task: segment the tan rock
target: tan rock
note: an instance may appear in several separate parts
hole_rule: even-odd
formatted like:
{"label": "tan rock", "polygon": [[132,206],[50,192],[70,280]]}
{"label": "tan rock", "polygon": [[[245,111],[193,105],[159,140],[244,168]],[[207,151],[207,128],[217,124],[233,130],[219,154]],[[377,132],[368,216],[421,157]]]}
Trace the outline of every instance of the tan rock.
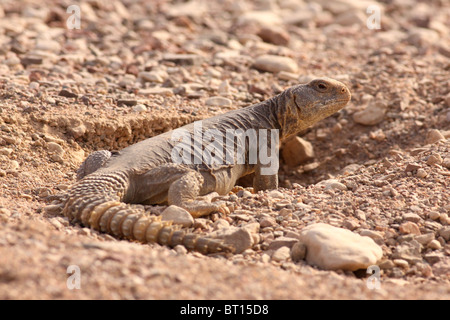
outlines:
{"label": "tan rock", "polygon": [[353,120],[357,123],[368,126],[375,125],[379,123],[384,119],[387,108],[386,102],[382,101],[371,101],[367,107],[363,110],[353,113]]}
{"label": "tan rock", "polygon": [[311,160],[314,158],[314,151],[311,143],[301,138],[296,136],[296,137],[289,139],[284,145],[281,152],[284,162],[290,167],[295,167]]}
{"label": "tan rock", "polygon": [[348,230],[321,223],[315,223],[303,229],[300,235],[300,240],[306,247],[306,261],[311,264],[327,270],[335,270],[340,269],[353,271],[359,269],[366,269],[368,266],[376,264],[382,257],[382,250],[371,238],[361,236]]}
{"label": "tan rock", "polygon": [[265,71],[269,72],[276,73],[283,71],[294,73],[298,71],[298,66],[296,62],[292,59],[288,57],[272,55],[266,55],[268,54],[257,57],[255,60],[253,67],[261,71]]}
{"label": "tan rock", "polygon": [[421,233],[417,224],[409,221],[410,222],[406,222],[400,225],[399,229],[401,233],[408,234],[420,235]]}

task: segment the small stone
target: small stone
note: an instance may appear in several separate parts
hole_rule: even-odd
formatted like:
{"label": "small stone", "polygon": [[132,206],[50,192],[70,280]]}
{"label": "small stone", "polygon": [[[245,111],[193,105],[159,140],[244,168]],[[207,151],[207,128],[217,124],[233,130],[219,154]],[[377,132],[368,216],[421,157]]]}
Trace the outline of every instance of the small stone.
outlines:
{"label": "small stone", "polygon": [[80,125],[76,127],[72,128],[69,129],[70,134],[76,139],[81,137],[86,133],[87,129],[85,125],[83,124]]}
{"label": "small stone", "polygon": [[281,27],[273,26],[269,26],[271,27],[263,27],[257,34],[263,41],[275,44],[276,45],[286,46],[289,42],[290,38],[289,34],[286,30]]}
{"label": "small stone", "polygon": [[229,107],[232,105],[232,101],[229,99],[224,97],[218,96],[213,96],[215,97],[211,97],[206,100],[205,103],[207,106],[220,107]]}
{"label": "small stone", "polygon": [[269,245],[268,250],[276,250],[282,247],[285,247],[292,248],[294,244],[298,242],[298,239],[294,238],[290,238],[282,236],[281,236],[273,240]]}
{"label": "small stone", "polygon": [[378,265],[381,269],[386,270],[393,269],[395,266],[394,262],[391,260],[387,260],[382,262]]}
{"label": "small stone", "polygon": [[157,87],[154,88],[142,89],[139,90],[139,94],[146,96],[151,95],[174,96],[172,95],[174,95],[173,91],[169,88]]}
{"label": "small stone", "polygon": [[404,234],[408,234],[421,235],[420,230],[416,223],[412,222],[406,222],[402,224],[401,224],[399,228],[400,232]]}
{"label": "small stone", "polygon": [[58,42],[54,40],[44,39],[38,39],[36,43],[35,49],[45,51],[53,52],[57,53],[61,50],[61,46]]}
{"label": "small stone", "polygon": [[4,155],[8,156],[12,154],[14,150],[10,148],[0,148],[0,155]]}
{"label": "small stone", "polygon": [[11,211],[5,208],[0,208],[0,216],[6,217],[10,217],[11,215]]}
{"label": "small stone", "polygon": [[288,57],[272,55],[263,55],[256,58],[253,67],[261,71],[276,73],[283,71],[294,73],[298,71],[298,67],[296,62],[292,59]]}
{"label": "small stone", "polygon": [[421,235],[414,237],[414,240],[418,241],[419,243],[423,245],[427,245],[430,242],[435,239],[434,233],[426,233],[428,234]]}
{"label": "small stone", "polygon": [[427,164],[431,166],[435,164],[437,164],[441,165],[443,162],[443,160],[440,154],[433,154],[429,156],[426,162]]}
{"label": "small stone", "polygon": [[259,223],[261,228],[270,227],[272,227],[276,225],[277,224],[275,219],[272,217],[265,217],[261,219]]}
{"label": "small stone", "polygon": [[122,105],[129,106],[134,106],[136,105],[138,101],[135,99],[118,99],[117,101],[117,105],[120,106],[124,106]]}
{"label": "small stone", "polygon": [[173,221],[174,224],[179,224],[183,226],[184,227],[189,227],[193,225],[194,221],[194,220],[191,214],[186,210],[177,206],[173,205],[172,205],[167,208],[161,213],[162,219],[164,221]]}
{"label": "small stone", "polygon": [[139,72],[138,77],[141,81],[146,82],[152,82],[159,83],[163,83],[166,77],[168,76],[167,73],[160,71],[149,71],[151,72],[145,71],[141,71],[143,72]]}
{"label": "small stone", "polygon": [[435,129],[431,129],[427,134],[425,142],[427,144],[433,144],[441,140],[444,140],[445,138],[442,133],[439,130]]}
{"label": "small stone", "polygon": [[324,190],[347,190],[347,186],[335,179],[329,179],[327,180],[323,180],[316,184],[316,186],[324,188]]}
{"label": "small stone", "polygon": [[348,230],[321,223],[315,223],[303,229],[300,235],[300,241],[306,245],[306,261],[323,269],[328,270],[335,270],[340,269],[354,271],[360,269],[366,269],[368,266],[373,265],[382,258],[382,250],[370,237],[363,237]]}
{"label": "small stone", "polygon": [[277,190],[271,190],[273,191],[269,191],[267,194],[268,197],[273,198],[280,199],[284,199],[284,194],[281,192]]}
{"label": "small stone", "polygon": [[290,255],[290,248],[283,246],[276,250],[272,255],[272,260],[279,262],[289,259]]}
{"label": "small stone", "polygon": [[183,245],[178,245],[174,247],[174,249],[178,255],[186,255],[188,251],[187,250]]}
{"label": "small stone", "polygon": [[421,168],[422,167],[418,164],[414,163],[408,163],[405,169],[405,172],[410,172],[415,171]]}
{"label": "small stone", "polygon": [[78,96],[78,94],[72,92],[66,89],[62,89],[58,94],[60,96],[71,98],[77,98]]}
{"label": "small stone", "polygon": [[147,111],[147,107],[145,105],[141,104],[138,104],[132,107],[132,109],[133,111],[138,113],[142,113]]}
{"label": "small stone", "polygon": [[439,241],[437,240],[432,240],[432,241],[428,243],[427,247],[431,249],[436,250],[441,249],[442,247]]}
{"label": "small stone", "polygon": [[290,167],[295,167],[311,160],[314,158],[314,151],[311,143],[297,136],[292,138],[285,142],[281,152],[284,162]]}
{"label": "small stone", "polygon": [[416,223],[422,220],[422,218],[418,215],[414,213],[406,213],[402,215],[403,220],[410,221]]}
{"label": "small stone", "polygon": [[64,150],[58,143],[54,142],[48,142],[47,147],[49,152],[57,155],[61,155],[64,154]]}
{"label": "small stone", "polygon": [[380,243],[383,241],[383,235],[379,232],[371,230],[365,229],[363,230],[360,231],[362,232],[358,233],[362,236],[366,236],[374,240],[375,242]]}
{"label": "small stone", "polygon": [[394,259],[393,261],[395,265],[401,268],[408,268],[409,266],[408,262],[406,260],[400,259]]}
{"label": "small stone", "polygon": [[212,232],[209,236],[213,238],[223,239],[225,244],[232,245],[235,249],[235,253],[237,254],[241,253],[247,249],[251,248],[253,241],[252,235],[249,231],[244,228],[232,227],[222,228],[216,231]]}
{"label": "small stone", "polygon": [[297,262],[305,259],[306,253],[306,246],[302,243],[299,241],[292,246],[290,254],[291,256],[292,261]]}
{"label": "small stone", "polygon": [[363,110],[353,113],[353,120],[357,123],[364,125],[370,126],[375,125],[383,121],[387,108],[387,102],[383,101],[372,100],[367,107]]}
{"label": "small stone", "polygon": [[162,60],[165,61],[169,61],[174,63],[178,65],[200,65],[203,60],[204,59],[200,56],[195,54],[165,54]]}
{"label": "small stone", "polygon": [[431,211],[430,213],[429,211],[428,217],[432,220],[438,220],[440,217],[440,213],[436,211]]}
{"label": "small stone", "polygon": [[420,168],[418,169],[416,174],[418,178],[422,178],[422,179],[428,176],[428,173],[422,168]]}
{"label": "small stone", "polygon": [[440,229],[439,230],[439,235],[445,239],[446,241],[450,241],[450,227],[444,227]]}

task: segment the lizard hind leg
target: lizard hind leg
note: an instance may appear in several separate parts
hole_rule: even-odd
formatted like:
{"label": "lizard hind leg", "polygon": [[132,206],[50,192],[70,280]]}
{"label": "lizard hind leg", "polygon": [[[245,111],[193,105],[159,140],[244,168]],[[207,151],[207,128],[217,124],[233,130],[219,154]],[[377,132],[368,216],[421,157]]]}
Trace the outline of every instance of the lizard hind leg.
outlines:
{"label": "lizard hind leg", "polygon": [[195,218],[203,216],[215,212],[221,212],[225,213],[226,207],[224,202],[217,202],[213,203],[199,199],[199,198],[204,181],[203,176],[199,173],[195,171],[189,171],[171,184],[168,191],[168,205],[176,205],[185,209]]}
{"label": "lizard hind leg", "polygon": [[80,180],[86,176],[96,171],[101,168],[112,155],[113,154],[109,151],[105,150],[99,150],[101,151],[96,151],[90,154],[81,165],[77,171],[76,173],[77,175],[77,180]]}

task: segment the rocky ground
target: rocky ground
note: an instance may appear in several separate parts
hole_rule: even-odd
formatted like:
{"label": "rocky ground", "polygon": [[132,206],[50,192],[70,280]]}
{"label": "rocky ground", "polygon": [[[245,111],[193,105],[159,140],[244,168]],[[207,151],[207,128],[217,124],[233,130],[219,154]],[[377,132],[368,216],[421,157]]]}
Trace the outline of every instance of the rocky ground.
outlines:
{"label": "rocky ground", "polygon": [[[450,5],[446,0],[324,1],[289,0],[193,1],[94,0],[88,1],[0,1],[0,298],[5,299],[369,299],[450,299]],[[75,171],[90,151],[104,149],[115,150],[188,123],[262,101],[295,84],[306,82],[317,76],[327,76],[345,82],[352,92],[352,100],[346,108],[281,146],[280,190],[252,194],[244,178],[232,194],[221,197],[233,205],[229,216],[214,214],[191,222],[196,233],[227,237],[241,247],[236,254],[205,256],[185,251],[181,246],[174,249],[119,240],[86,228],[71,225],[59,212],[55,196],[65,192],[75,180]],[[332,244],[322,241],[322,248],[333,248],[324,261],[314,263],[313,250],[305,231],[315,222],[341,229],[330,229]],[[69,291],[67,267],[77,265],[81,273],[81,289]],[[380,289],[371,288],[365,268],[375,260],[379,269]],[[380,29],[367,28],[375,23],[371,4],[380,10]],[[65,12],[74,3],[80,10],[80,29],[76,29],[75,11]],[[361,253],[346,241],[367,244]],[[162,214],[166,207],[146,207],[153,214]],[[364,269],[346,263],[365,260]],[[340,237],[346,250],[340,252]],[[341,265],[331,265],[332,258]]]}

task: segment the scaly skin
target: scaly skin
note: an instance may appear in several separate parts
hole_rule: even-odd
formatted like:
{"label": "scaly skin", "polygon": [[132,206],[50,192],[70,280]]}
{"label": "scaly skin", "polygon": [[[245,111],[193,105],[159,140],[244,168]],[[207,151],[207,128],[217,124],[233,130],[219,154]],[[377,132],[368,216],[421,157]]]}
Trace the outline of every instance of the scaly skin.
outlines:
{"label": "scaly skin", "polygon": [[[164,245],[174,246],[182,243],[187,249],[208,253],[234,250],[218,240],[199,237],[167,222],[162,222],[157,218],[148,216],[143,210],[131,208],[131,203],[177,205],[186,209],[195,218],[217,211],[226,212],[224,203],[212,203],[199,198],[215,192],[226,195],[233,187],[238,179],[244,175],[255,173],[254,186],[255,191],[278,188],[278,173],[267,174],[267,164],[250,161],[250,143],[239,145],[244,147],[244,163],[218,164],[206,163],[200,156],[198,164],[174,164],[172,152],[177,143],[172,140],[174,130],[135,144],[113,154],[107,151],[98,151],[89,156],[77,172],[79,181],[69,190],[64,212],[72,221],[115,236],[143,242],[157,242]],[[258,104],[230,112],[202,121],[202,133],[210,129],[217,129],[224,137],[227,130],[256,130],[258,140],[261,129],[271,130],[276,129],[280,141],[305,129],[343,108],[349,102],[351,95],[346,86],[335,80],[325,78],[314,80],[307,84],[295,86],[270,99]],[[194,136],[195,123],[180,128]],[[226,140],[217,142],[227,152]],[[270,148],[274,147],[269,140],[263,142]],[[203,148],[210,144],[202,140]],[[238,147],[238,142],[233,140],[234,148]]]}

